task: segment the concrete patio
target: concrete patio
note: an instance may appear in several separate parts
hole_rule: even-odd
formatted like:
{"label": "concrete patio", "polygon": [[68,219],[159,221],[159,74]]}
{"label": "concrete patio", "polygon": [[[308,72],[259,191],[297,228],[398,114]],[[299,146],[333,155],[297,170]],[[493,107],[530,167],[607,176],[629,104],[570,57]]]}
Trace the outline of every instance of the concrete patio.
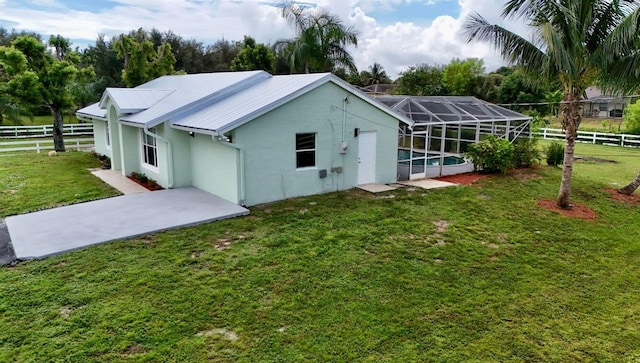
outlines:
{"label": "concrete patio", "polygon": [[194,225],[249,214],[249,210],[196,188],[190,187],[126,195],[14,216],[7,217],[5,221],[16,258],[21,259],[40,258],[86,247],[92,245],[180,227]]}

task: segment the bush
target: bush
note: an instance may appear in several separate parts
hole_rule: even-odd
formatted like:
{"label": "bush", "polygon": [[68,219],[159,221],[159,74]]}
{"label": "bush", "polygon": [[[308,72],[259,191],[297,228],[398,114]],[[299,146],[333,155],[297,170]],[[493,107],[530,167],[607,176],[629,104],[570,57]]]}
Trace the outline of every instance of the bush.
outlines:
{"label": "bush", "polygon": [[636,102],[636,103],[628,105],[625,109],[623,115],[623,122],[626,133],[635,134],[640,134],[640,102]]}
{"label": "bush", "polygon": [[564,159],[564,145],[558,142],[554,142],[549,145],[545,148],[546,157],[546,161],[549,166],[557,166],[562,164]]}
{"label": "bush", "polygon": [[539,162],[541,158],[541,153],[537,146],[537,139],[533,138],[523,137],[517,139],[513,144],[514,148],[513,149],[512,165],[515,167],[529,167]]}
{"label": "bush", "polygon": [[513,155],[514,147],[508,140],[497,137],[493,135],[490,135],[483,141],[470,145],[466,154],[465,155],[473,160],[475,169],[487,173],[506,172],[511,165]]}

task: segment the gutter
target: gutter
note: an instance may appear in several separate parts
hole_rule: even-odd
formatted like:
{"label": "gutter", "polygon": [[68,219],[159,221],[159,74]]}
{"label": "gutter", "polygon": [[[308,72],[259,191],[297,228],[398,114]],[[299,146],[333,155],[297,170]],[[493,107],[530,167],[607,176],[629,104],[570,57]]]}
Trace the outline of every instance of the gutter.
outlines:
{"label": "gutter", "polygon": [[243,150],[241,146],[230,142],[226,142],[224,136],[223,136],[216,132],[212,135],[212,139],[214,142],[223,144],[223,145],[231,147],[237,150],[239,154],[238,163],[240,184],[239,197],[239,204],[243,206],[245,205],[245,195],[246,191],[245,186],[244,165],[245,163]]}
{"label": "gutter", "polygon": [[163,142],[166,143],[168,152],[168,183],[167,188],[172,189],[174,185],[173,174],[174,174],[173,165],[173,153],[172,146],[171,142],[167,139],[151,132],[146,124],[145,124],[143,128],[144,135],[145,134]]}

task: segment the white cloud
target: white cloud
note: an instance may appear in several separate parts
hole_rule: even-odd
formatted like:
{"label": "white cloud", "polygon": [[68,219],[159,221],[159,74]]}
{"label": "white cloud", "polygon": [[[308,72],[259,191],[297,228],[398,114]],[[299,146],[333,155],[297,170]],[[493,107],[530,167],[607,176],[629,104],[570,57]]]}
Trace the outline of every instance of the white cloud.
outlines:
{"label": "white cloud", "polygon": [[[95,13],[64,8],[41,10],[13,6],[11,1],[0,0],[0,20],[16,23],[15,28],[35,31],[46,35],[59,34],[72,39],[87,39],[92,42],[101,33],[109,35],[117,34],[142,27],[148,29],[170,30],[186,38],[194,38],[208,44],[220,39],[241,40],[244,35],[250,35],[260,42],[273,43],[279,39],[293,36],[293,30],[280,15],[279,9],[266,5],[258,0],[232,1],[198,1],[178,0],[168,1],[146,0],[118,0],[118,5]],[[476,10],[491,22],[502,22],[499,16],[504,0],[457,0],[462,12],[457,17],[445,16],[436,17],[428,26],[407,22],[398,22],[394,24],[381,24],[367,14],[389,8],[400,3],[417,2],[428,3],[452,0],[317,0],[312,2],[341,17],[346,24],[353,26],[360,32],[359,46],[351,50],[359,69],[364,70],[375,62],[382,64],[390,76],[395,78],[399,73],[411,66],[422,63],[437,64],[446,64],[453,58],[482,57],[488,69],[495,69],[502,63],[499,56],[487,44],[467,43],[459,32],[466,16]],[[64,0],[35,0],[41,2],[60,5]],[[524,32],[525,27],[516,24],[516,28]]]}

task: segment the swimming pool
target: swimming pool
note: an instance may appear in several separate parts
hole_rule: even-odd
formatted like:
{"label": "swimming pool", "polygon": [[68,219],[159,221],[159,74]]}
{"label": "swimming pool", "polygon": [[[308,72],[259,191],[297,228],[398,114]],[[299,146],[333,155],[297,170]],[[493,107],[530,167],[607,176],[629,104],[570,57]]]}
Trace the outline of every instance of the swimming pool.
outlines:
{"label": "swimming pool", "polygon": [[[413,154],[413,158],[418,160],[413,160],[413,165],[425,165],[425,161],[427,166],[439,166],[441,158],[439,154],[426,154],[426,160],[425,157],[425,153],[414,151]],[[450,156],[444,156],[443,165],[456,165],[463,164],[466,162],[464,158],[457,156]],[[409,160],[410,151],[406,149],[398,149],[398,159],[400,165],[409,165]]]}

